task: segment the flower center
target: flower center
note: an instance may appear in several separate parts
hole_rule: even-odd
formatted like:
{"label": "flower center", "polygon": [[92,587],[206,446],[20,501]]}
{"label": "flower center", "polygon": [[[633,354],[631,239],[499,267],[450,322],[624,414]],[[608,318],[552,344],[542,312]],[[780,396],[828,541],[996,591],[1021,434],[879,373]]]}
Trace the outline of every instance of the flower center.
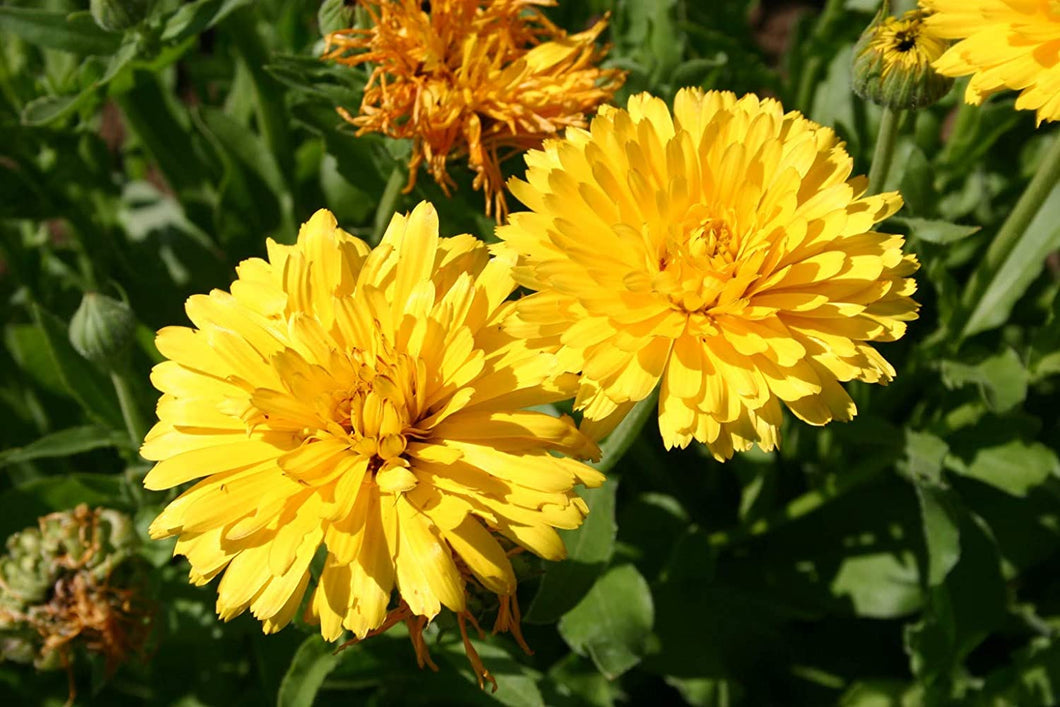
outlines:
{"label": "flower center", "polygon": [[740,250],[740,239],[734,231],[732,218],[720,217],[702,204],[691,208],[682,221],[674,226],[658,262],[659,271],[653,280],[654,289],[667,297],[675,308],[691,313],[703,312],[716,304],[724,286],[734,275]]}
{"label": "flower center", "polygon": [[908,30],[901,30],[895,33],[894,42],[895,50],[899,52],[906,52],[915,48],[916,44],[917,35],[916,31]]}
{"label": "flower center", "polygon": [[354,362],[352,367],[353,379],[346,388],[333,393],[330,418],[349,440],[351,450],[371,458],[370,468],[376,471],[395,465],[403,466],[408,465],[401,457],[407,446],[406,434],[413,427],[415,411],[416,386],[410,371],[415,370],[407,356],[395,355],[390,361],[381,356],[371,365]]}

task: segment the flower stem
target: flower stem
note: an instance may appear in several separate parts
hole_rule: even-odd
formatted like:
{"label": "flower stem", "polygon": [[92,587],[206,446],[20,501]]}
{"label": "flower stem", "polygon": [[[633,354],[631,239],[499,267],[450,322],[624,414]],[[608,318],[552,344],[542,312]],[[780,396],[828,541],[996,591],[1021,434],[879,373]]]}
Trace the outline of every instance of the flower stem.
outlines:
{"label": "flower stem", "polygon": [[1013,209],[990,244],[964,290],[959,311],[955,315],[952,331],[960,333],[958,338],[966,337],[967,325],[971,314],[985,290],[1018,243],[1046,199],[1060,180],[1060,132],[1057,132],[1050,147],[1042,159],[1033,177]]}
{"label": "flower stem", "polygon": [[654,389],[648,396],[637,403],[600,445],[602,454],[600,461],[590,464],[602,473],[608,473],[626,453],[638,436],[645,423],[655,412],[658,404],[659,386]]}
{"label": "flower stem", "polygon": [[899,125],[901,121],[902,111],[884,107],[882,113],[875,147],[869,174],[868,194],[873,195],[882,192],[891,168]]}
{"label": "flower stem", "polygon": [[121,372],[111,371],[111,379],[117,394],[122,415],[134,449],[138,449],[144,440],[147,428],[135,396],[129,383],[128,376]]}
{"label": "flower stem", "polygon": [[374,219],[373,230],[369,242],[373,247],[379,243],[394,213],[397,201],[400,197],[406,177],[404,169],[399,164],[391,172],[377,207]]}

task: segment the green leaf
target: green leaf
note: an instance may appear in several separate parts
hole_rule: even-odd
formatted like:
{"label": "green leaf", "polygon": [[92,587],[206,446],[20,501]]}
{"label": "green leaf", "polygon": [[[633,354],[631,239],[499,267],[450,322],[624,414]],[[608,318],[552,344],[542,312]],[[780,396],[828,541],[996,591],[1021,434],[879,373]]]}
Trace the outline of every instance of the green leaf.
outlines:
{"label": "green leaf", "polygon": [[983,704],[1000,705],[1054,705],[1060,702],[1060,642],[1053,636],[1039,636],[1032,639],[1027,646],[1014,654],[1011,665],[1006,665],[987,676],[983,690]]}
{"label": "green leaf", "polygon": [[978,387],[988,407],[995,412],[1006,412],[1023,402],[1026,398],[1029,379],[1030,377],[1019,356],[1014,350],[1008,348],[1000,353],[985,359],[974,365],[956,361],[943,361],[941,367],[942,378],[945,385],[950,388],[956,388],[966,385],[972,384]]}
{"label": "green leaf", "polygon": [[157,76],[142,70],[133,72],[133,86],[131,90],[115,97],[129,125],[157,163],[170,186],[178,192],[195,190],[208,183],[211,170],[202,162],[193,140],[186,108],[179,104],[168,91],[164,91]]}
{"label": "green leaf", "polygon": [[40,96],[28,102],[22,109],[21,120],[24,125],[35,126],[44,125],[64,117],[77,110],[90,94],[87,90],[76,94],[55,96]]}
{"label": "green leaf", "polygon": [[970,463],[951,457],[947,459],[948,466],[963,475],[978,479],[1014,496],[1025,497],[1031,489],[1037,487],[1052,477],[1060,477],[1060,461],[1054,451],[1040,442],[1032,442],[1016,439],[1003,444],[978,450]]}
{"label": "green leaf", "polygon": [[1060,247],[1060,184],[1050,192],[1031,222],[988,281],[977,283],[977,291],[981,293],[977,299],[961,334],[965,337],[1000,326],[1008,320],[1013,307],[1045,267],[1046,255]]}
{"label": "green leaf", "polygon": [[900,463],[901,467],[910,475],[916,479],[925,479],[935,481],[939,481],[945,457],[948,451],[948,446],[945,441],[932,434],[910,430],[906,430],[904,435],[905,441],[905,457]]}
{"label": "green leaf", "polygon": [[322,36],[332,32],[352,27],[354,23],[354,12],[352,7],[347,6],[345,0],[324,0],[321,4],[317,14],[317,23]]}
{"label": "green leaf", "polygon": [[[513,707],[544,707],[545,703],[537,684],[540,673],[518,662],[504,649],[489,641],[472,637],[471,641],[483,663],[497,682],[497,692],[477,692],[475,696],[483,696],[482,703],[487,704],[494,702]],[[446,658],[468,681],[477,687],[478,678],[472,672],[461,641],[452,641],[445,645]],[[445,700],[453,704],[466,704],[471,700],[462,700],[454,696]]]}
{"label": "green leaf", "polygon": [[[934,185],[934,169],[921,149],[914,144],[910,148],[908,155],[901,163],[902,167],[899,185],[899,190],[907,209],[904,213],[916,215],[927,215],[936,213],[939,198]],[[902,220],[917,220],[907,217]]]}
{"label": "green leaf", "polygon": [[839,707],[918,707],[924,703],[918,687],[901,680],[879,680],[860,681],[853,684],[844,692],[839,701]]}
{"label": "green leaf", "polygon": [[110,82],[138,53],[139,47],[135,39],[129,39],[123,43],[116,53],[111,57],[103,75],[78,93],[54,96],[41,96],[30,101],[24,106],[21,115],[21,121],[24,125],[33,126],[44,125],[60,119],[79,109],[94,93],[99,88]]}
{"label": "green leaf", "polygon": [[891,221],[906,227],[913,238],[932,243],[943,245],[955,242],[965,238],[979,231],[979,226],[965,226],[944,221],[919,218],[894,217]]}
{"label": "green leaf", "polygon": [[[957,112],[957,116],[943,150],[938,160],[955,174],[967,174],[974,163],[1020,120],[1019,112],[1012,109],[1012,101],[991,101],[981,106],[961,105]],[[960,84],[953,91],[961,94],[964,90],[964,86]]]}
{"label": "green leaf", "polygon": [[335,654],[335,646],[326,642],[318,635],[312,635],[301,644],[294,655],[281,683],[277,696],[277,707],[311,707],[323,682],[340,661],[340,655]]}
{"label": "green leaf", "polygon": [[202,32],[219,22],[226,16],[243,5],[248,4],[251,0],[197,0],[183,5],[166,20],[161,38],[165,42],[177,42]]}
{"label": "green leaf", "polygon": [[1050,315],[1045,325],[1037,331],[1032,341],[1028,367],[1035,381],[1060,373],[1060,291],[1054,296],[1050,309]]}
{"label": "green leaf", "polygon": [[[586,704],[595,707],[613,707],[617,686],[600,673],[591,662],[573,653],[568,653],[565,657],[550,668],[547,675],[548,680],[541,686],[546,689],[553,688],[564,697],[578,699],[580,704]],[[553,697],[546,704],[566,704],[561,698],[557,699]]]}
{"label": "green leaf", "polygon": [[35,319],[45,336],[48,351],[68,392],[82,407],[88,416],[116,430],[124,429],[124,421],[114,389],[108,378],[74,350],[69,342],[66,325],[53,315],[35,304],[33,310]]}
{"label": "green leaf", "polygon": [[654,611],[651,593],[646,581],[632,565],[622,565],[611,569],[600,577],[580,603],[561,618],[558,627],[561,637],[580,655],[589,655],[603,674],[610,679],[614,679],[639,663],[644,653],[653,622]]}
{"label": "green leaf", "polygon": [[34,324],[10,324],[4,328],[4,347],[14,360],[20,371],[27,375],[32,383],[50,392],[62,394],[66,394],[66,386],[49,351],[47,338],[42,328]]}
{"label": "green leaf", "polygon": [[530,623],[553,623],[570,610],[584,597],[609,561],[613,553],[616,533],[614,509],[617,484],[612,478],[599,488],[582,490],[581,495],[591,510],[580,528],[562,533],[568,553],[567,559],[561,562],[548,563],[546,572],[525,616],[525,620]]}
{"label": "green leaf", "polygon": [[927,580],[930,587],[940,585],[959,560],[961,555],[960,536],[958,526],[960,514],[955,501],[949,489],[933,483],[924,481],[916,484],[917,495],[920,503],[925,543],[927,549],[928,567]]}
{"label": "green leaf", "polygon": [[695,707],[726,707],[737,704],[745,704],[743,691],[738,681],[712,678],[698,678],[694,677],[686,678],[666,676],[666,683],[677,690],[686,703]]}
{"label": "green leaf", "polygon": [[953,503],[960,538],[961,556],[941,585],[932,588],[928,608],[922,621],[906,628],[905,642],[913,674],[927,684],[935,683],[943,697],[949,696],[953,685],[960,680],[964,670],[961,665],[970,652],[976,648],[990,632],[998,628],[1006,615],[1007,593],[997,546],[989,530],[981,520],[959,505],[956,498]]}
{"label": "green leaf", "polygon": [[64,430],[47,435],[23,447],[8,449],[0,453],[0,466],[39,459],[67,456],[106,447],[120,446],[128,443],[128,436],[96,425],[88,425]]}
{"label": "green leaf", "polygon": [[852,554],[844,559],[830,586],[831,592],[837,597],[848,600],[856,616],[881,619],[905,616],[922,607],[923,599],[919,583],[919,573],[915,556],[911,551],[903,550],[863,554]]}
{"label": "green leaf", "polygon": [[247,168],[265,183],[277,199],[289,199],[286,180],[274,158],[260,138],[246,127],[237,123],[222,111],[211,108],[204,108],[201,114],[206,125],[216,138],[220,149],[224,150],[242,165]]}
{"label": "green leaf", "polygon": [[97,26],[87,11],[70,14],[64,12],[15,7],[0,7],[0,28],[28,42],[45,48],[56,49],[82,55],[109,55],[118,50],[121,40],[121,35],[106,32]]}

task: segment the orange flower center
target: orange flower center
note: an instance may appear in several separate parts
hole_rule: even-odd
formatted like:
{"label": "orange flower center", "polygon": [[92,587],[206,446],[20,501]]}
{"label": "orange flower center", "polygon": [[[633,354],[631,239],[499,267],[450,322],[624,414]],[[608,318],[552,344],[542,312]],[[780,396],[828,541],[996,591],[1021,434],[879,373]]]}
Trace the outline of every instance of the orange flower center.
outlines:
{"label": "orange flower center", "polygon": [[690,208],[682,221],[674,226],[664,246],[665,250],[658,263],[659,273],[653,279],[654,290],[666,296],[675,308],[690,313],[704,313],[716,304],[725,284],[732,280],[736,273],[741,242],[733,225],[734,219],[730,216],[720,216],[706,205],[698,204]]}

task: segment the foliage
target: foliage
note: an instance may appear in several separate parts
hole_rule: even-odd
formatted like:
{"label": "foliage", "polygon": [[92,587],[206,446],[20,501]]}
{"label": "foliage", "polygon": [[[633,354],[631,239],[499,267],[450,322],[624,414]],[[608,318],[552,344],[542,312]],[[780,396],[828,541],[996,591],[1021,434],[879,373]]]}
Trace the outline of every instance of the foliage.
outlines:
{"label": "foliage", "polygon": [[[584,527],[565,534],[571,558],[563,565],[527,560],[519,567],[527,656],[506,635],[476,640],[477,650],[498,681],[496,694],[478,690],[454,625],[439,619],[425,633],[440,671],[420,670],[400,628],[334,654],[312,630],[294,626],[267,638],[248,615],[223,625],[213,613],[214,591],[187,585],[185,561],[169,559],[171,545],[146,540],[146,526],[172,496],[143,490],[147,465],[135,451],[157,396],[149,384],[154,329],[183,322],[186,296],[230,284],[236,262],[264,251],[264,236],[292,243],[299,223],[324,206],[353,234],[376,240],[391,214],[430,198],[439,210],[443,234],[469,232],[491,241],[493,228],[465,169],[451,199],[427,178],[402,195],[409,144],[355,136],[334,106],[356,110],[368,71],[322,63],[319,21],[331,21],[337,4],[272,0],[157,0],[144,22],[119,33],[98,29],[84,2],[8,2],[0,8],[0,304],[4,322],[0,366],[0,538],[34,524],[38,516],[88,503],[132,514],[154,573],[159,615],[154,652],[108,676],[77,671],[78,704],[419,704],[596,705],[653,703],[704,705],[1028,705],[1060,702],[1060,608],[1056,572],[1060,558],[1060,276],[1060,189],[1054,189],[1018,241],[992,268],[980,267],[985,252],[1057,135],[1002,94],[980,108],[960,104],[963,81],[939,104],[904,117],[887,188],[900,188],[907,205],[885,228],[905,233],[923,266],[917,276],[922,315],[902,341],[883,348],[899,375],[888,388],[849,385],[860,412],[853,422],[815,428],[787,419],[777,453],[749,452],[719,465],[702,446],[666,453],[651,421],[609,474],[609,484],[585,495],[592,511]],[[578,31],[609,10],[609,64],[631,72],[616,102],[641,89],[669,99],[683,85],[772,94],[843,136],[862,173],[867,173],[882,112],[850,91],[851,48],[875,12],[876,2],[849,0],[799,12],[782,51],[763,49],[765,29],[782,20],[771,3],[592,0],[560,3],[548,13],[561,27]],[[86,360],[68,340],[69,323],[87,291],[126,301],[137,319],[133,349],[121,374]],[[63,704],[67,677],[1,663],[0,693],[18,702]]]}

